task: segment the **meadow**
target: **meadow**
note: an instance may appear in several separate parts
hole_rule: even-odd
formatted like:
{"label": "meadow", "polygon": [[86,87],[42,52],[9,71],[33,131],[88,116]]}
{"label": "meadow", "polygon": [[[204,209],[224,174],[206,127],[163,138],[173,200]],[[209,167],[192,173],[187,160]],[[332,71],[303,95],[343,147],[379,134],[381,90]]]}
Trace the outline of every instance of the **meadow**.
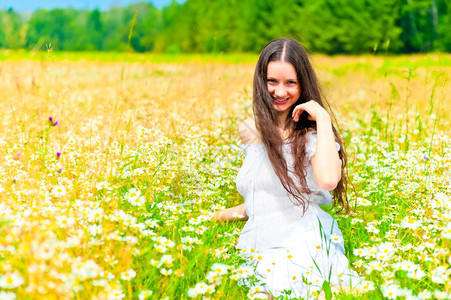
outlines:
{"label": "meadow", "polygon": [[[211,220],[212,212],[244,202],[235,187],[235,178],[244,156],[237,132],[238,123],[252,115],[252,81],[256,55],[181,55],[177,56],[98,53],[31,53],[2,51],[0,55],[0,108],[2,112],[0,129],[0,299],[255,299],[259,287],[247,287],[242,281],[252,282],[252,271],[235,245],[243,223],[218,224]],[[349,189],[350,215],[336,213],[330,206],[324,208],[336,218],[344,236],[346,251],[352,268],[366,279],[359,292],[334,294],[336,299],[449,299],[451,292],[451,200],[450,70],[451,54],[404,56],[313,56],[312,60],[336,116],[349,158],[347,170],[354,187]]]}

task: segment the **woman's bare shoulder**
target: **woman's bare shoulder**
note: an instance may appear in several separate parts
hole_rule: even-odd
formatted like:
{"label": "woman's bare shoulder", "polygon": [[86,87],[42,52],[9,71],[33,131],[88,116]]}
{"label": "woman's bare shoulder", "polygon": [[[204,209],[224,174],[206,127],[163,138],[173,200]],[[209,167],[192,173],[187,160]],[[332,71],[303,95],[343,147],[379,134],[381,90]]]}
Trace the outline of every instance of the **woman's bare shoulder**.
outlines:
{"label": "woman's bare shoulder", "polygon": [[239,125],[238,132],[240,136],[243,145],[252,144],[260,144],[262,143],[259,132],[258,131],[255,125],[255,121],[254,118],[249,118],[245,120]]}

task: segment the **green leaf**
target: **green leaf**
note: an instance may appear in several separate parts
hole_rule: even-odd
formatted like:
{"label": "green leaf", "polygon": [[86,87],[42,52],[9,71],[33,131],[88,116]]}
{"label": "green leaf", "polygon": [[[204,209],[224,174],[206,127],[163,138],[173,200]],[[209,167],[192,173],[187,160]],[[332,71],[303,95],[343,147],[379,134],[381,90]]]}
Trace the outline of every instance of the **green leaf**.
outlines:
{"label": "green leaf", "polygon": [[325,296],[327,300],[333,299],[332,298],[332,292],[330,284],[328,281],[324,281],[322,286],[322,290],[325,292]]}

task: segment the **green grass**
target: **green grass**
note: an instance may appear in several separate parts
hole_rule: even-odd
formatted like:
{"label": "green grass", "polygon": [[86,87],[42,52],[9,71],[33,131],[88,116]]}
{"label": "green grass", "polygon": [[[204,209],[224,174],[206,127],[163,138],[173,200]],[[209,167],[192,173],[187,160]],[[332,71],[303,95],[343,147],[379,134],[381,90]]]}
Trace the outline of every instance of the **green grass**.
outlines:
{"label": "green grass", "polygon": [[255,63],[258,57],[258,54],[246,53],[242,53],[226,54],[222,53],[212,54],[186,54],[142,53],[120,52],[81,52],[53,51],[49,52],[43,51],[32,52],[20,50],[15,51],[7,50],[0,50],[0,60],[33,60],[74,61],[122,62],[149,63],[213,63]]}
{"label": "green grass", "polygon": [[[252,73],[256,55],[169,55],[122,53],[34,53],[4,51],[0,54],[5,87],[0,103],[5,112],[1,128],[0,189],[3,194],[0,203],[0,277],[18,273],[24,281],[16,287],[0,287],[0,291],[14,293],[17,298],[64,297],[83,299],[117,294],[127,299],[136,299],[143,290],[152,290],[151,299],[189,299],[188,292],[200,282],[208,283],[215,291],[205,295],[214,299],[245,299],[250,289],[235,280],[236,270],[246,261],[234,246],[244,223],[219,224],[208,219],[213,211],[240,204],[243,200],[236,190],[235,179],[243,159],[237,133],[237,124],[251,114],[251,75],[247,82],[238,82],[238,72]],[[394,297],[390,293],[428,298],[447,298],[450,288],[450,194],[451,146],[449,112],[449,57],[425,56],[390,57],[314,57],[320,79],[327,82],[332,106],[337,114],[349,159],[348,171],[354,187],[349,193],[352,209],[350,216],[335,213],[330,207],[325,209],[335,217],[344,236],[346,252],[352,267],[375,287],[363,295],[335,295],[339,299],[376,299]],[[215,262],[228,265],[226,273],[209,282],[208,275]],[[142,204],[133,205],[132,189],[139,190],[144,199]],[[49,114],[60,121],[60,126],[51,126],[48,121]],[[131,280],[123,277],[130,268],[137,273]],[[410,261],[417,273],[407,271],[410,267],[402,264]],[[391,249],[388,256],[381,258],[385,246]],[[55,193],[57,186],[64,186],[66,193]],[[66,62],[86,61],[86,65]],[[155,68],[146,62],[159,62]],[[55,155],[62,149],[61,158]]]}

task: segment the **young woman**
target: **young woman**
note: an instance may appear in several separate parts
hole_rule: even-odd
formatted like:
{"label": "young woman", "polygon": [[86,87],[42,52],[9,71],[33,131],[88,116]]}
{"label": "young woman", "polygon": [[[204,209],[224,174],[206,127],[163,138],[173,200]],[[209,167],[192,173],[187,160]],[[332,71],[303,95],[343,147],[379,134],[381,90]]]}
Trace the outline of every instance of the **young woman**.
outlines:
{"label": "young woman", "polygon": [[239,126],[239,133],[246,152],[245,159],[237,177],[237,189],[245,199],[244,204],[215,213],[218,221],[247,220],[239,238],[237,246],[257,260],[256,277],[268,293],[276,297],[288,292],[290,297],[308,297],[317,295],[326,280],[334,288],[355,286],[360,280],[356,273],[348,268],[348,261],[345,255],[342,235],[335,220],[319,206],[332,204],[332,197],[329,191],[333,192],[333,203],[345,211],[349,210],[346,194],[346,155],[342,146],[342,141],[333,124],[315,74],[306,52],[299,43],[291,39],[277,39],[270,42],[261,52],[254,75],[253,100],[254,119],[248,119]]}

